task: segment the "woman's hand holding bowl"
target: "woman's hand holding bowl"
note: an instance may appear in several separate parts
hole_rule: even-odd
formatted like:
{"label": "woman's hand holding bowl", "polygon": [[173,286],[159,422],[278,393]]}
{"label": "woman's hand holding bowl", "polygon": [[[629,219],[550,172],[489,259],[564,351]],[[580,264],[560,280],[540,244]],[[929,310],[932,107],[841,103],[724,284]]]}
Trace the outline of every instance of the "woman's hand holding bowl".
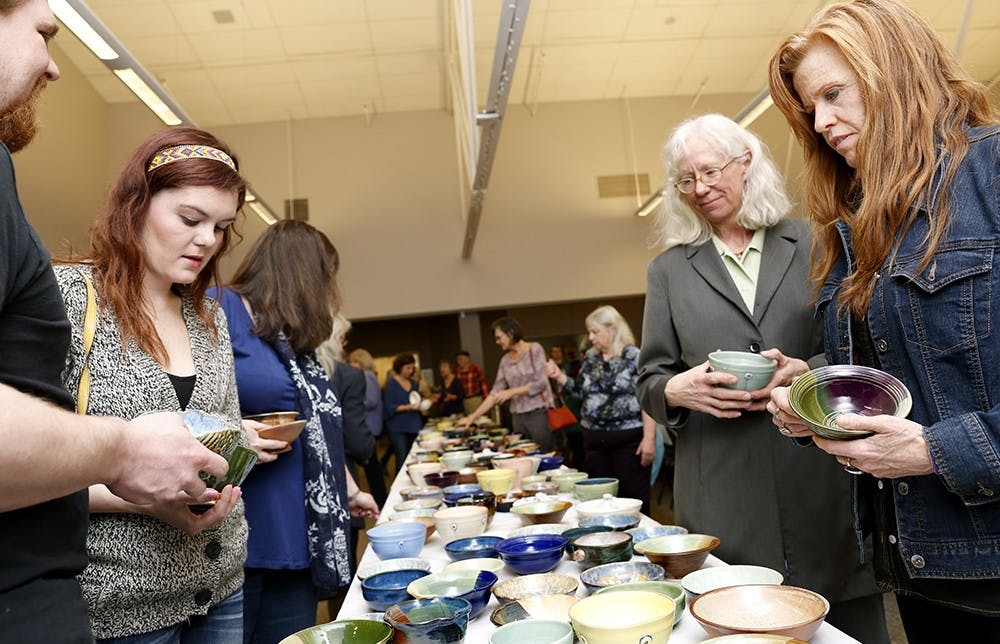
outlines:
{"label": "woman's hand holding bowl", "polygon": [[692,410],[710,414],[719,418],[739,418],[744,410],[748,409],[752,401],[750,392],[727,388],[719,385],[732,385],[738,381],[735,375],[710,371],[709,362],[705,362],[670,378],[667,383],[664,392],[668,405],[672,407],[684,407]]}

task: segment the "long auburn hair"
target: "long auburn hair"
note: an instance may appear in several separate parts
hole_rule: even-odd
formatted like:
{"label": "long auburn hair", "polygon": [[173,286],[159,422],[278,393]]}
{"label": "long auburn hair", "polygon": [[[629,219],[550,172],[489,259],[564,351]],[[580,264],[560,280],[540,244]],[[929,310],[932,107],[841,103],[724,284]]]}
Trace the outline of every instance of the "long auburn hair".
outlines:
{"label": "long auburn hair", "polygon": [[[834,224],[839,219],[850,223],[855,261],[854,273],[846,279],[839,303],[864,318],[874,290],[874,275],[896,248],[897,235],[909,228],[922,207],[930,218],[921,269],[929,263],[947,229],[949,216],[947,198],[931,204],[933,175],[944,167],[941,195],[946,193],[969,146],[962,127],[997,123],[1000,115],[989,103],[983,86],[971,78],[925,20],[895,0],[857,0],[832,5],[819,12],[805,30],[787,38],[770,61],[770,92],[776,106],[781,110],[805,151],[804,184],[807,205],[818,228],[813,244],[812,277],[821,287],[843,251]],[[793,75],[814,42],[825,37],[839,49],[856,76],[866,113],[856,149],[856,169],[851,169],[813,128],[813,115],[805,109],[793,85]]]}
{"label": "long auburn hair", "polygon": [[257,240],[236,271],[229,285],[232,290],[247,299],[253,310],[255,318],[254,333],[265,340],[274,341],[282,331],[296,354],[313,351],[332,335],[335,314],[340,310],[340,297],[336,279],[339,268],[339,253],[326,235],[307,223],[295,220],[281,220],[269,227]]}
{"label": "long auburn hair", "polygon": [[[247,185],[238,171],[217,160],[192,158],[175,161],[146,171],[156,153],[170,147],[191,144],[211,146],[228,154],[239,169],[238,160],[230,148],[210,133],[190,127],[176,127],[153,134],[140,144],[125,163],[109,192],[106,205],[90,231],[90,258],[96,279],[95,287],[104,305],[114,310],[124,348],[133,339],[138,347],[162,363],[166,360],[166,351],[152,319],[143,306],[135,306],[136,290],[145,277],[145,252],[142,241],[151,198],[162,190],[194,186],[207,186],[235,193],[237,197],[237,214],[243,206]],[[174,292],[191,294],[196,313],[212,331],[216,331],[213,314],[205,307],[205,291],[210,285],[220,283],[218,263],[221,257],[228,251],[235,233],[230,226],[225,229],[218,249],[190,285],[174,285]]]}

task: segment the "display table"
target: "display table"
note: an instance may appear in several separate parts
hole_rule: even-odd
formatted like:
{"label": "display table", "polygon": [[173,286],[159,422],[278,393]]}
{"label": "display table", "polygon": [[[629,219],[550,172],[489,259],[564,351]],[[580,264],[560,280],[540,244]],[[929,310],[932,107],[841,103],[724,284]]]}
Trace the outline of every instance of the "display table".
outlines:
{"label": "display table", "polygon": [[[490,620],[490,615],[500,605],[495,597],[491,597],[486,609],[476,618],[470,621],[466,638],[467,644],[487,644],[490,635],[497,627]],[[685,614],[675,626],[670,637],[670,643],[689,643],[702,642],[710,637],[685,608]],[[349,589],[337,619],[353,618],[372,612],[362,594],[360,580],[355,577]],[[439,572],[452,561],[444,550],[444,541],[437,531],[427,541],[420,556],[431,564],[431,573]],[[487,535],[505,537],[525,524],[516,514],[497,512],[487,531]],[[393,511],[391,507],[402,501],[399,490],[413,485],[404,468],[396,478],[389,493],[380,522],[384,522]],[[828,624],[824,623],[814,637],[810,640],[813,644],[856,643],[854,639]],[[581,566],[565,557],[554,571],[579,578]],[[369,544],[359,564],[358,568],[380,561]],[[579,523],[574,507],[567,510],[562,523],[573,528]],[[710,554],[705,567],[727,565]],[[498,573],[500,581],[517,576],[506,568]],[[640,527],[659,525],[649,517],[643,516]],[[581,581],[576,594],[582,598],[590,593]],[[644,562],[646,558],[637,554],[633,558]],[[558,495],[572,501],[571,495]]]}

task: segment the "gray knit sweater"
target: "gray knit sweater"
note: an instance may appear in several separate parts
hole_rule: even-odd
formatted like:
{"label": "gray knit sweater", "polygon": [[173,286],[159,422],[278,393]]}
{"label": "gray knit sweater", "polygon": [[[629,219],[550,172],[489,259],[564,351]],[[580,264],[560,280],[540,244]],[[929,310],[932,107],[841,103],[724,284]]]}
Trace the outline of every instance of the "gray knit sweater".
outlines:
{"label": "gray knit sweater", "polygon": [[[248,531],[241,500],[224,523],[193,537],[153,517],[122,513],[91,514],[87,543],[90,563],[79,578],[88,604],[94,637],[103,639],[149,632],[182,622],[192,615],[202,615],[242,586]],[[102,308],[99,300],[100,319],[88,362],[91,382],[88,414],[109,415],[130,419],[150,411],[180,411],[179,401],[167,374],[153,358],[131,342],[124,353],[114,312]],[[183,306],[197,378],[188,408],[212,413],[239,423],[239,408],[231,347],[224,312],[210,300],[217,330],[214,335],[196,314],[191,300],[185,297]],[[86,286],[76,269],[90,272],[88,267],[57,265],[55,270],[73,329],[71,346],[62,379],[75,399],[83,364],[82,328],[86,304]]]}

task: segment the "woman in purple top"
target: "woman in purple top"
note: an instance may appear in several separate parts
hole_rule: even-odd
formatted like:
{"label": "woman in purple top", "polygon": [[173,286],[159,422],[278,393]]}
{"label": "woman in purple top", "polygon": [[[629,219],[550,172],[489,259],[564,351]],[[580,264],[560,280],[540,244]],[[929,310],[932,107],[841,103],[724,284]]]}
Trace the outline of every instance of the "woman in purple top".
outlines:
{"label": "woman in purple top", "polygon": [[541,450],[547,451],[553,448],[553,438],[546,411],[552,404],[553,398],[546,372],[546,354],[540,344],[525,342],[520,324],[514,318],[504,317],[492,322],[495,341],[506,353],[501,360],[491,393],[475,411],[458,422],[456,426],[465,427],[471,425],[474,420],[497,404],[509,401],[514,433],[528,434]]}

